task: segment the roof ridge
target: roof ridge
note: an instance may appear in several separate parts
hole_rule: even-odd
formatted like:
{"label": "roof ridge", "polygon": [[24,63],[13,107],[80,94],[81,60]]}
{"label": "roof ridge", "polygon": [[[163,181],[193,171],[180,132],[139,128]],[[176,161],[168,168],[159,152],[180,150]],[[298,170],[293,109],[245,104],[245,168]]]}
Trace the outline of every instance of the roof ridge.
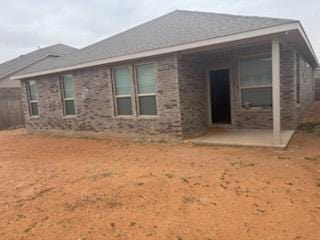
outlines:
{"label": "roof ridge", "polygon": [[[23,72],[21,77],[32,76],[36,73],[45,74],[68,69],[74,69],[81,68],[85,66],[91,66],[109,63],[112,61],[123,61],[123,59],[130,59],[147,56],[149,54],[159,54],[161,49],[172,52],[189,48],[196,45],[190,43],[203,42],[210,39],[213,39],[207,43],[223,41],[224,37],[235,35],[244,37],[249,35],[240,34],[246,32],[252,32],[254,36],[259,36],[265,33],[262,29],[270,29],[266,34],[289,30],[297,30],[299,21],[295,20],[280,19],[264,17],[258,17],[195,11],[178,9],[162,15],[140,24],[117,33],[109,36],[82,48],[80,50],[50,61],[50,63],[40,63]],[[130,57],[126,58],[127,54]]]}
{"label": "roof ridge", "polygon": [[83,50],[87,49],[106,40],[111,39],[125,33],[129,31],[131,31],[140,27],[143,25],[148,24],[161,18],[175,13],[177,12],[196,13],[201,14],[216,15],[234,17],[249,18],[253,18],[279,20],[285,20],[295,22],[299,22],[299,20],[283,18],[264,17],[258,16],[252,16],[240,15],[224,13],[210,12],[193,10],[189,10],[177,9],[167,13],[159,16],[150,20],[134,26],[135,27],[130,27],[125,30],[119,32],[103,39],[88,45],[84,47],[79,49],[80,51]]}
{"label": "roof ridge", "polygon": [[179,10],[175,10],[168,13],[164,14],[152,19],[147,21],[134,26],[126,29],[110,36],[96,42],[88,45],[78,50],[80,50],[80,51],[88,48],[99,43],[104,41],[108,39],[110,39],[125,33],[134,29],[136,29],[142,26],[143,25],[150,23],[159,19],[165,16],[166,16],[170,15]]}
{"label": "roof ridge", "polygon": [[269,17],[265,16],[247,15],[236,14],[226,13],[211,12],[195,10],[187,10],[181,9],[177,9],[173,12],[177,11],[182,12],[198,13],[201,14],[216,15],[225,16],[236,17],[253,18],[268,19],[279,20],[283,20],[299,22],[300,21],[296,19],[284,18]]}

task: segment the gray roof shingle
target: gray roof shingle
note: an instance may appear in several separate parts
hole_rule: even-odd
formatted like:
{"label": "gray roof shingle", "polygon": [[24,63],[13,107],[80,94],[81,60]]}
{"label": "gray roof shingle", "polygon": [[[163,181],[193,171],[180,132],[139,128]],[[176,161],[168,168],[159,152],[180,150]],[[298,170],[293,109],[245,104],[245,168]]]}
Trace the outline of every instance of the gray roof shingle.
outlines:
{"label": "gray roof shingle", "polygon": [[145,51],[180,45],[182,44],[220,37],[279,25],[298,21],[296,20],[245,16],[189,11],[177,10],[140,25],[101,41],[83,48],[78,51],[60,58],[41,62],[34,65],[22,72],[21,75],[67,67],[99,60],[128,55]]}
{"label": "gray roof shingle", "polygon": [[67,54],[69,54],[77,50],[77,49],[74,48],[66,45],[61,44],[57,44],[45,48],[39,49],[29,53],[0,64],[0,79],[4,77],[21,69],[22,68],[34,63],[47,56],[63,56]]}

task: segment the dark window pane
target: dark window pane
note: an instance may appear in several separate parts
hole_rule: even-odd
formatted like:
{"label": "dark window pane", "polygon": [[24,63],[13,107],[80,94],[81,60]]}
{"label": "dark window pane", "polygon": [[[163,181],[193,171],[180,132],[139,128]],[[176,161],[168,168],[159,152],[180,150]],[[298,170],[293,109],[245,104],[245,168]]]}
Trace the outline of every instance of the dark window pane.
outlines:
{"label": "dark window pane", "polygon": [[132,114],[131,98],[130,97],[127,97],[123,98],[117,98],[117,107],[118,115],[132,115]]}
{"label": "dark window pane", "polygon": [[241,91],[242,101],[242,105],[249,105],[253,107],[271,107],[272,105],[272,89],[271,87],[268,87],[264,88],[258,88],[242,89]]}
{"label": "dark window pane", "polygon": [[155,96],[140,96],[139,99],[140,115],[155,115],[157,114],[156,105],[156,101]]}
{"label": "dark window pane", "polygon": [[38,108],[38,103],[36,102],[30,104],[31,110],[30,108],[31,114],[32,116],[36,116],[39,115]]}
{"label": "dark window pane", "polygon": [[68,115],[75,115],[75,111],[74,100],[66,100],[65,103],[65,114]]}

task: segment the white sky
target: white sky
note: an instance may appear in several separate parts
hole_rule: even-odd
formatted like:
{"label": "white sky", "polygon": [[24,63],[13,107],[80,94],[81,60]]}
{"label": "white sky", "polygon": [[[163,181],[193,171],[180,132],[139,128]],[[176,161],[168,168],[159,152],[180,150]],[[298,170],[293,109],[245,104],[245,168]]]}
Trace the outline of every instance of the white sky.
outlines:
{"label": "white sky", "polygon": [[301,21],[319,58],[320,58],[320,0],[172,0],[168,1],[160,0],[123,0],[119,1],[113,0],[54,0],[50,1],[36,0],[0,0],[0,63],[36,49],[40,46],[44,47],[58,43],[62,43],[80,48],[106,38],[129,28],[177,9],[190,10],[247,15],[273,17],[297,19]]}

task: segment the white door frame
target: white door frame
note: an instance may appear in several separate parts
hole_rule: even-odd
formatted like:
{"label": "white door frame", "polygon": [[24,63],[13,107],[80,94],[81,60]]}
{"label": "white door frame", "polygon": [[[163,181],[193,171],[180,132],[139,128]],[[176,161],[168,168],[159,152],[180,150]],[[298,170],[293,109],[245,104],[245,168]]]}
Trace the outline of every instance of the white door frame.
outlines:
{"label": "white door frame", "polygon": [[[211,127],[225,127],[230,128],[232,125],[232,95],[231,97],[232,92],[232,88],[231,81],[232,77],[231,66],[227,65],[225,66],[215,67],[211,67],[207,68],[206,73],[207,71],[207,89],[208,109],[208,126]],[[230,123],[222,124],[214,124],[212,120],[213,120],[212,115],[213,117],[212,108],[211,93],[211,89],[210,72],[212,71],[216,71],[219,70],[228,70],[229,72],[229,85],[230,97],[229,95],[230,101],[230,114],[231,120],[230,118]]]}

